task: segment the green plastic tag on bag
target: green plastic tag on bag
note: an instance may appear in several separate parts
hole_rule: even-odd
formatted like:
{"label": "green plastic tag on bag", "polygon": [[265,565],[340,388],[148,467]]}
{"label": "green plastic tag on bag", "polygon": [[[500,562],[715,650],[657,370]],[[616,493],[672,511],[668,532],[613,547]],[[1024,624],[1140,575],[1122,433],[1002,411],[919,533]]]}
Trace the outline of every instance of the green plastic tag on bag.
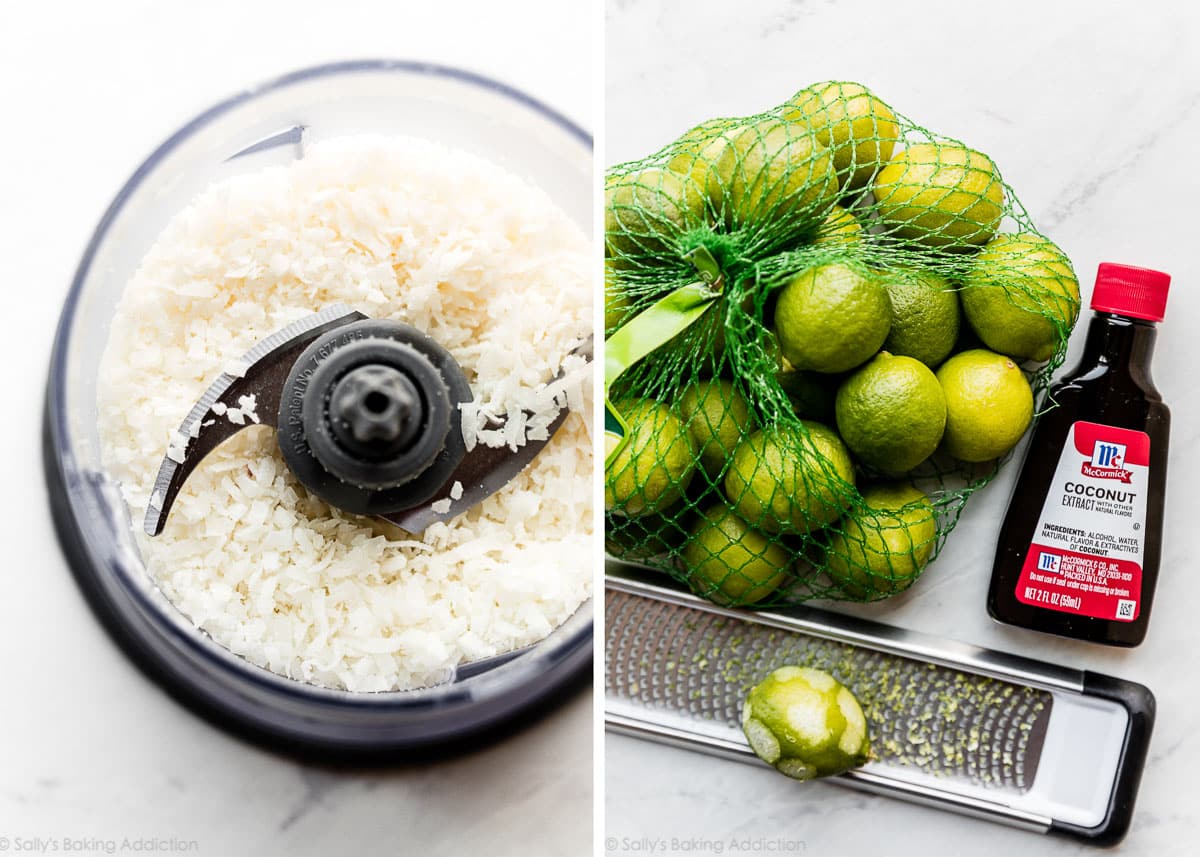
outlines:
{"label": "green plastic tag on bag", "polygon": [[605,413],[605,460],[606,466],[625,444],[628,426],[610,400],[609,391],[621,375],[634,364],[685,330],[703,315],[720,296],[723,286],[722,273],[711,255],[704,247],[698,247],[686,256],[700,273],[701,281],[678,288],[635,316],[606,339],[604,352],[605,366],[604,391]]}
{"label": "green plastic tag on bag", "polygon": [[624,444],[625,436],[628,430],[628,425],[606,397],[605,402],[605,420],[604,424],[605,442],[605,459],[606,465]]}

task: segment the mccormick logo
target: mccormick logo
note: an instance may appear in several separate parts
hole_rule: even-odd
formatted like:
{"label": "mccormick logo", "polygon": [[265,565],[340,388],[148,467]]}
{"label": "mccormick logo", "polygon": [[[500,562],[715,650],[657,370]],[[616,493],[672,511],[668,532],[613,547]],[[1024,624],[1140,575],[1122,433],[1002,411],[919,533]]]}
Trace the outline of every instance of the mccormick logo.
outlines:
{"label": "mccormick logo", "polygon": [[1082,463],[1081,471],[1084,476],[1100,479],[1117,479],[1127,484],[1131,482],[1132,472],[1123,467],[1127,446],[1106,441],[1097,440],[1094,445],[1091,461]]}
{"label": "mccormick logo", "polygon": [[1044,571],[1056,574],[1060,572],[1060,556],[1046,552],[1040,552],[1037,566],[1039,571]]}

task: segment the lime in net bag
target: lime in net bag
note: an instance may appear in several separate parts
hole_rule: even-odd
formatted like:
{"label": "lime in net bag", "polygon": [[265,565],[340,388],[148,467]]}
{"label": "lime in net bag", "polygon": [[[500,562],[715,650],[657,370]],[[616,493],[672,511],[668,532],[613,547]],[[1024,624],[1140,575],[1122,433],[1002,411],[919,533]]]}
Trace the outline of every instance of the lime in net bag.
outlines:
{"label": "lime in net bag", "polygon": [[706,121],[647,158],[613,167],[606,176],[606,549],[611,555],[661,570],[720,604],[779,606],[819,597],[868,602],[908,589],[938,553],[970,495],[990,481],[1032,422],[1035,398],[1061,363],[1081,302],[1070,260],[1033,223],[989,156],[914,124],[859,84],[832,82],[808,86],[779,107],[754,116]]}

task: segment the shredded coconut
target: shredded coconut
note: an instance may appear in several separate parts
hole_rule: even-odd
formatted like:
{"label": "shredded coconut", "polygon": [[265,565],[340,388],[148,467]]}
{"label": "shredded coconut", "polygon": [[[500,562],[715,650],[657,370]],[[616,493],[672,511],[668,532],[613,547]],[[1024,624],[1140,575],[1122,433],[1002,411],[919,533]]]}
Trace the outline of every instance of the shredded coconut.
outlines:
{"label": "shredded coconut", "polygon": [[257,394],[250,394],[248,395],[240,396],[238,400],[239,410],[242,415],[257,425],[260,421],[256,412],[257,402]]}
{"label": "shredded coconut", "polygon": [[[295,163],[229,179],[209,188],[169,222],[122,295],[101,369],[98,396],[103,459],[139,520],[164,451],[181,461],[186,443],[171,432],[221,371],[241,374],[236,358],[273,331],[334,303],[347,303],[371,317],[401,320],[421,328],[449,350],[466,372],[476,398],[463,412],[464,435],[494,445],[541,437],[563,402],[576,409],[535,461],[498,493],[415,536],[384,522],[341,513],[307,494],[282,461],[272,429],[248,427],[205,458],[184,485],[161,537],[138,536],[148,572],[171,601],[213,639],[256,664],[301,681],[357,691],[408,689],[442,681],[454,665],[536,643],[572,614],[590,594],[592,526],[591,375],[580,358],[565,357],[591,328],[591,265],[588,239],[542,192],[481,158],[415,139],[354,137],[314,145]],[[212,407],[212,415],[258,420],[257,402],[238,401],[236,408]],[[519,412],[524,431],[505,428]]]}

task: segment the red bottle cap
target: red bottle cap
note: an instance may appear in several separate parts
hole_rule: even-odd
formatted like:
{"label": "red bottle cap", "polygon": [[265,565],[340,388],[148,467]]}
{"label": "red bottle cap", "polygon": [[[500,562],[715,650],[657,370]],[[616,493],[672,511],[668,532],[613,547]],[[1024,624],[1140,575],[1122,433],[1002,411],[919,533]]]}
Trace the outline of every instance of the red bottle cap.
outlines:
{"label": "red bottle cap", "polygon": [[1149,269],[1106,262],[1099,265],[1090,307],[1096,311],[1110,313],[1157,322],[1163,321],[1168,291],[1171,278],[1169,274]]}

